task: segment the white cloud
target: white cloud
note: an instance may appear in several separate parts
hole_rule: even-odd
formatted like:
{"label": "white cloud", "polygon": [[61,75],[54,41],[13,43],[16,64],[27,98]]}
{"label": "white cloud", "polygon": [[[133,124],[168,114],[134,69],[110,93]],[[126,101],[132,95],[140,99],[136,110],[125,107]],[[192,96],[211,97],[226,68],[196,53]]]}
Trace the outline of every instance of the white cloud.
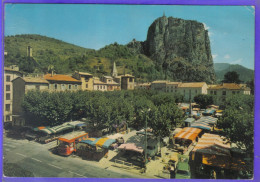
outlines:
{"label": "white cloud", "polygon": [[238,64],[242,63],[242,60],[244,59],[241,58],[236,60],[232,62],[230,63],[232,64]]}
{"label": "white cloud", "polygon": [[204,23],[203,23],[205,30],[209,30],[211,28],[208,26]]}
{"label": "white cloud", "polygon": [[219,54],[212,54],[212,58],[215,59],[218,55]]}
{"label": "white cloud", "polygon": [[224,57],[225,59],[229,59],[230,57],[229,53],[228,55],[227,53]]}
{"label": "white cloud", "polygon": [[210,31],[208,31],[208,32],[209,37],[213,37],[211,36],[215,34]]}

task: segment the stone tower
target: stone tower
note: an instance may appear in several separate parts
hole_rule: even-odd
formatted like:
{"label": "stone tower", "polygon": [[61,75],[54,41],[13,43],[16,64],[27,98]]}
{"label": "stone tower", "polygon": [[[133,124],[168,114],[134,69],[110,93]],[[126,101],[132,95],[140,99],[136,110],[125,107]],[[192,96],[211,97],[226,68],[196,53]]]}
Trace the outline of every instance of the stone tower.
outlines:
{"label": "stone tower", "polygon": [[32,57],[32,48],[33,47],[29,46],[27,48],[27,57]]}
{"label": "stone tower", "polygon": [[118,75],[117,68],[116,67],[116,63],[114,62],[113,64],[112,77],[117,77]]}

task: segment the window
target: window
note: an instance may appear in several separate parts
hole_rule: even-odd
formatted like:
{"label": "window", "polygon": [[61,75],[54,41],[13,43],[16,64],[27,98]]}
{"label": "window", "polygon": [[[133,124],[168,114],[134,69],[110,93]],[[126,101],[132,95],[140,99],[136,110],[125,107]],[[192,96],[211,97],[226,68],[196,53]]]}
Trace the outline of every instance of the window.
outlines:
{"label": "window", "polygon": [[54,87],[56,91],[57,89],[57,84],[54,84]]}
{"label": "window", "polygon": [[10,104],[6,104],[5,106],[5,110],[8,111],[10,111]]}
{"label": "window", "polygon": [[10,100],[10,93],[6,93],[6,100]]}
{"label": "window", "polygon": [[86,84],[86,88],[88,88],[88,84]]}
{"label": "window", "polygon": [[8,116],[10,115],[6,116],[6,121],[10,121],[10,116]]}
{"label": "window", "polygon": [[62,90],[65,90],[65,84],[62,84],[61,87]]}
{"label": "window", "polygon": [[6,85],[6,91],[10,91],[10,85]]}
{"label": "window", "polygon": [[129,82],[133,82],[133,78],[131,78],[130,77]]}
{"label": "window", "polygon": [[238,94],[241,92],[237,91],[237,95]]}
{"label": "window", "polygon": [[213,91],[210,91],[210,94],[213,94]]}
{"label": "window", "polygon": [[214,95],[217,95],[217,93],[218,92],[214,91]]}
{"label": "window", "polygon": [[97,86],[97,89],[99,89],[99,86]]}
{"label": "window", "polygon": [[36,90],[40,90],[40,85],[36,85]]}
{"label": "window", "polygon": [[75,89],[79,88],[78,87],[78,85],[74,85]]}
{"label": "window", "polygon": [[223,90],[222,95],[226,95],[226,91],[224,91]]}
{"label": "window", "polygon": [[69,88],[70,89],[72,89],[72,85],[70,83]]}
{"label": "window", "polygon": [[10,76],[8,74],[6,77],[6,82],[10,82],[11,80]]}
{"label": "window", "polygon": [[196,95],[197,94],[197,90],[195,90]]}
{"label": "window", "polygon": [[235,91],[232,91],[232,94],[235,94]]}

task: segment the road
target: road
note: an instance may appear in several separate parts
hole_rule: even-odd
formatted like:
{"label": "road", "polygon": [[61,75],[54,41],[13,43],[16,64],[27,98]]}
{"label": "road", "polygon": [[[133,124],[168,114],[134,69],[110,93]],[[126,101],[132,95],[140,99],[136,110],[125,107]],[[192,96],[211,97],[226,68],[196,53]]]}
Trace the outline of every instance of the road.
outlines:
{"label": "road", "polygon": [[16,164],[33,173],[35,177],[62,177],[93,178],[145,178],[145,176],[134,174],[118,169],[109,169],[110,167],[105,168],[98,165],[94,163],[96,162],[83,160],[76,156],[63,157],[63,156],[56,155],[50,152],[50,149],[56,146],[56,142],[52,142],[47,144],[41,144],[33,141],[23,140],[18,140],[10,138],[4,137],[3,144],[4,158],[7,162]]}

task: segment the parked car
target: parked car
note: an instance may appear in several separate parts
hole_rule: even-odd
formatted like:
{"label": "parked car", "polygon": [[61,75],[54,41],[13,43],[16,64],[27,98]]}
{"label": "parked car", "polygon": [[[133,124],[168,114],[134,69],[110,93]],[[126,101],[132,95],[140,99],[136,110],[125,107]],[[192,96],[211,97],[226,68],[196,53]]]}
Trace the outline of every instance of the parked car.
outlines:
{"label": "parked car", "polygon": [[189,157],[187,157],[189,156],[179,155],[178,163],[177,164],[175,178],[178,179],[190,179],[191,177],[189,162]]}

